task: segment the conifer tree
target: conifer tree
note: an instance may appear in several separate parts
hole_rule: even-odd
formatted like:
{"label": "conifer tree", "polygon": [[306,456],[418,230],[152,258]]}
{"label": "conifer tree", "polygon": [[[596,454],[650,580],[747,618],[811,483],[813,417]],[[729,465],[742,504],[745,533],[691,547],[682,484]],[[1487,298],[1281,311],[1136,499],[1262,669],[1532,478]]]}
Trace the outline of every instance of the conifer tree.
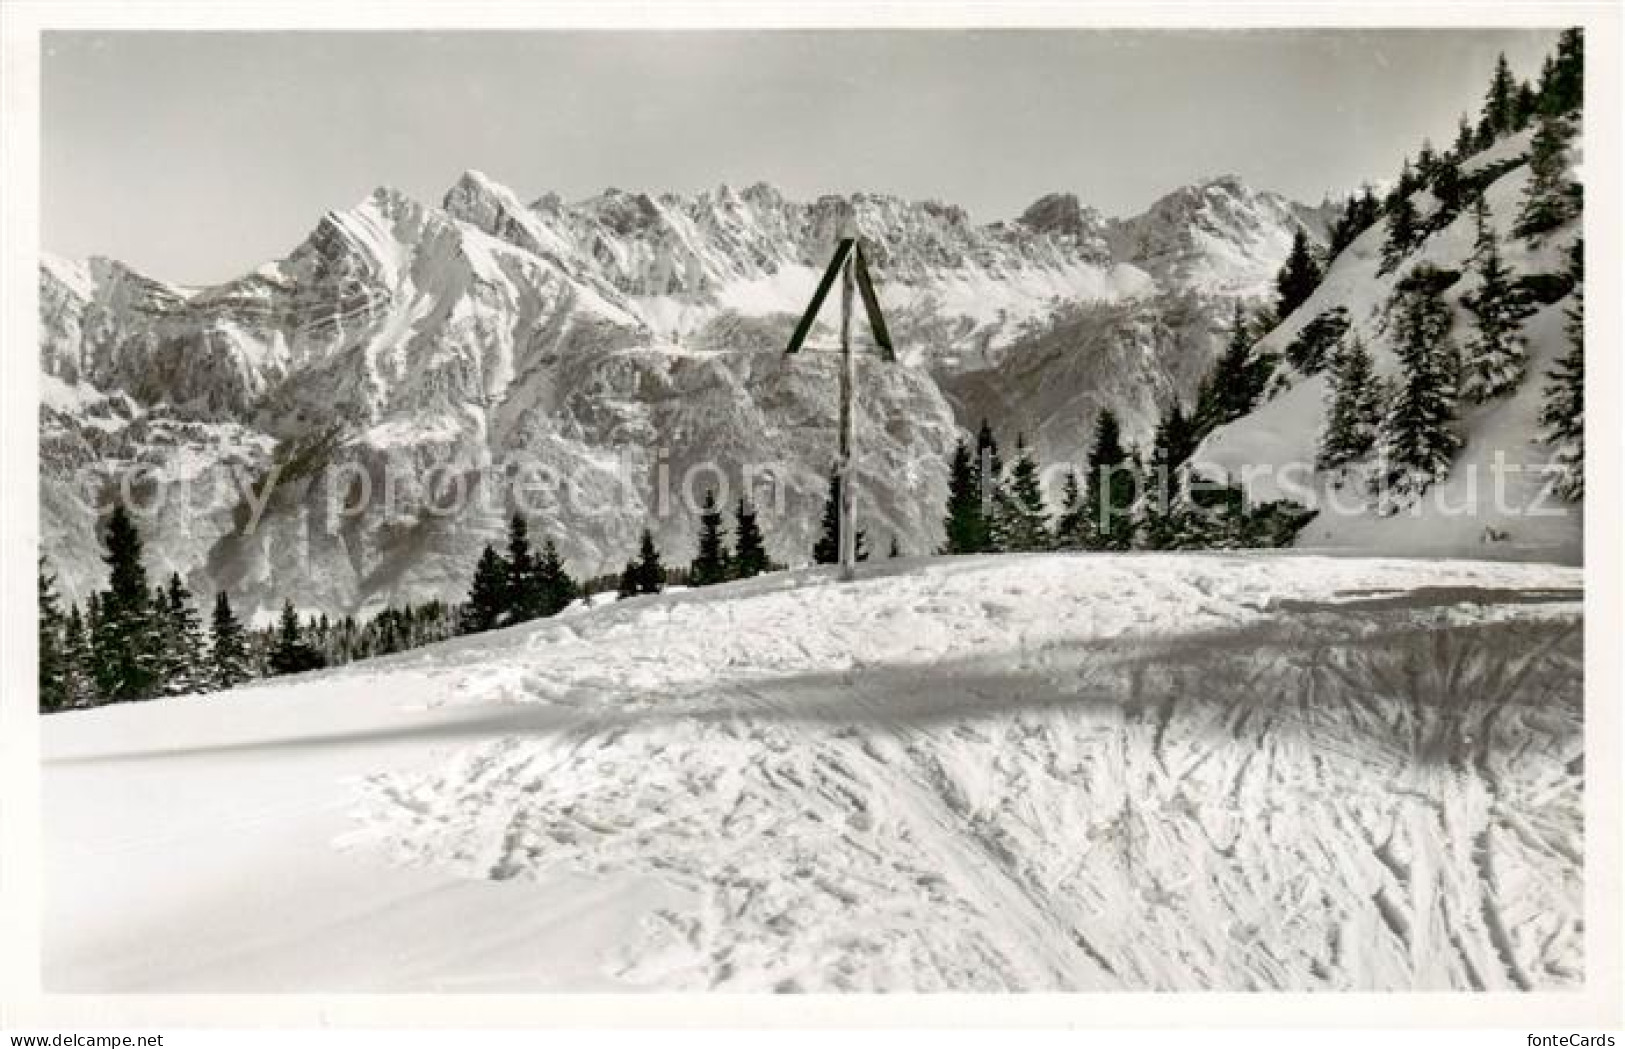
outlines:
{"label": "conifer tree", "polygon": [[698,548],[689,570],[689,585],[697,587],[711,585],[725,581],[731,577],[730,556],[723,533],[723,513],[716,503],[714,492],[707,489],[701,509]]}
{"label": "conifer tree", "polygon": [[68,705],[63,633],[64,622],[55,588],[55,576],[49,572],[47,560],[42,555],[37,562],[38,622],[38,706],[41,713],[49,713],[65,709]]}
{"label": "conifer tree", "polygon": [[1002,488],[1004,468],[997,441],[988,421],[984,418],[978,432],[975,464],[976,488],[980,502],[980,511],[983,522],[983,550],[996,550],[993,534],[993,519],[997,508],[1004,498]]}
{"label": "conifer tree", "polygon": [[646,527],[641,534],[638,557],[633,567],[633,577],[632,581],[636,594],[658,594],[664,590],[666,579],[665,569],[650,530]]}
{"label": "conifer tree", "polygon": [[1565,118],[1543,117],[1531,144],[1529,159],[1530,178],[1525,188],[1522,207],[1512,231],[1519,238],[1535,238],[1568,222],[1581,213],[1582,191],[1580,185],[1570,178],[1567,149],[1573,134],[1573,126]]}
{"label": "conifer tree", "polygon": [[1384,202],[1384,207],[1389,209],[1398,199],[1410,196],[1421,184],[1408,156],[1402,162],[1401,169],[1396,182],[1390,190],[1388,198]]}
{"label": "conifer tree", "polygon": [[1255,367],[1252,358],[1253,335],[1248,324],[1244,306],[1239,302],[1235,305],[1230,335],[1225,349],[1216,362],[1199,393],[1194,427],[1197,433],[1204,434],[1219,426],[1242,416],[1251,410],[1262,390],[1262,385],[1267,373]]}
{"label": "conifer tree", "polygon": [[1048,549],[1052,543],[1048,522],[1048,512],[1044,502],[1037,466],[1022,436],[1018,435],[1015,458],[1010,468],[1006,487],[1006,497],[1000,508],[998,528],[1001,549],[1013,552],[1028,552]]}
{"label": "conifer tree", "polygon": [[1151,462],[1152,469],[1171,471],[1185,461],[1195,449],[1194,435],[1189,421],[1186,417],[1181,402],[1176,398],[1162,414],[1153,435]]}
{"label": "conifer tree", "polygon": [[104,560],[109,568],[109,586],[99,601],[99,625],[93,636],[94,673],[99,693],[111,703],[149,698],[158,690],[161,652],[151,593],[142,559],[143,547],[139,532],[127,510],[121,505],[115,507],[106,525]]}
{"label": "conifer tree", "polygon": [[1435,165],[1431,189],[1439,204],[1439,210],[1432,218],[1430,224],[1433,229],[1444,228],[1461,209],[1466,188],[1458,161],[1453,153],[1441,156]]}
{"label": "conifer tree", "polygon": [[1467,159],[1476,153],[1476,143],[1472,124],[1466,114],[1462,114],[1459,119],[1458,128],[1451,152],[1457,163]]}
{"label": "conifer tree", "polygon": [[1276,317],[1283,320],[1287,317],[1312,295],[1319,283],[1321,275],[1310,245],[1306,231],[1300,228],[1295,231],[1290,252],[1276,280],[1277,297],[1276,304]]}
{"label": "conifer tree", "polygon": [[[307,641],[304,628],[291,599],[287,599],[284,604],[269,657],[270,671],[277,675],[293,674],[321,668],[325,664],[321,654]],[[385,641],[380,647],[382,654],[398,651],[403,647],[398,636],[395,616],[388,616]],[[386,609],[386,613],[379,614],[381,619],[391,611]]]}
{"label": "conifer tree", "polygon": [[1382,274],[1391,273],[1418,243],[1417,229],[1418,219],[1415,207],[1408,195],[1401,195],[1393,199],[1387,210],[1386,236],[1382,250],[1382,261],[1378,272]]}
{"label": "conifer tree", "polygon": [[770,564],[756,512],[746,499],[741,498],[736,505],[735,520],[735,535],[736,549],[732,567],[735,578],[749,578],[768,572]]}
{"label": "conifer tree", "polygon": [[84,620],[76,603],[71,605],[63,623],[62,641],[63,699],[66,708],[75,709],[93,706],[97,701],[94,684],[90,676],[91,658],[90,640]]}
{"label": "conifer tree", "polygon": [[1514,96],[1513,109],[1513,123],[1512,130],[1517,131],[1525,129],[1540,110],[1538,94],[1526,80],[1519,84]]}
{"label": "conifer tree", "polygon": [[1483,121],[1493,135],[1503,134],[1514,130],[1517,84],[1506,57],[1503,53],[1498,56],[1496,65],[1483,107]]}
{"label": "conifer tree", "polygon": [[1550,108],[1552,104],[1552,85],[1556,75],[1556,54],[1548,54],[1543,60],[1541,70],[1536,81],[1537,115],[1554,115]]}
{"label": "conifer tree", "polygon": [[1181,403],[1176,398],[1162,415],[1154,432],[1147,481],[1151,489],[1142,509],[1142,518],[1139,528],[1149,546],[1158,547],[1163,545],[1168,517],[1173,508],[1178,469],[1194,452],[1198,442],[1194,429],[1184,413]]}
{"label": "conifer tree", "polygon": [[203,671],[203,646],[200,621],[190,593],[177,573],[172,573],[167,587],[162,593],[161,615],[162,665],[162,692],[167,695],[179,695],[202,691],[207,685],[207,677]]}
{"label": "conifer tree", "polygon": [[1366,183],[1359,199],[1357,209],[1357,215],[1360,221],[1359,232],[1369,229],[1382,217],[1382,205],[1371,186]]}
{"label": "conifer tree", "polygon": [[[820,538],[816,541],[813,553],[815,564],[838,564],[840,557],[841,523],[840,509],[842,490],[841,480],[838,470],[831,470],[821,524]],[[855,539],[855,558],[860,561],[867,559],[865,530],[858,529]]]}
{"label": "conifer tree", "polygon": [[1338,255],[1376,222],[1381,215],[1382,207],[1370,185],[1365,185],[1359,195],[1351,195],[1345,205],[1344,212],[1331,231],[1328,250],[1330,256],[1334,258]]}
{"label": "conifer tree", "polygon": [[1465,345],[1462,393],[1476,404],[1512,393],[1522,381],[1527,367],[1527,348],[1521,332],[1521,322],[1528,312],[1526,303],[1513,284],[1509,270],[1502,262],[1486,204],[1482,195],[1476,203],[1474,215],[1478,231],[1473,264],[1479,279],[1477,290],[1463,297],[1464,304],[1474,317],[1476,330]]}
{"label": "conifer tree", "polygon": [[1330,258],[1336,258],[1358,235],[1357,227],[1359,199],[1352,195],[1345,199],[1343,211],[1332,225],[1329,234],[1328,253]]}
{"label": "conifer tree", "polygon": [[1438,158],[1430,139],[1424,138],[1418,154],[1416,165],[1416,179],[1418,186],[1426,186],[1432,183]]}
{"label": "conifer tree", "polygon": [[1386,469],[1380,480],[1383,507],[1391,509],[1446,476],[1461,441],[1454,428],[1459,387],[1459,357],[1449,334],[1452,315],[1427,267],[1416,266],[1396,302],[1396,351],[1403,369],[1399,384],[1389,404],[1379,432],[1379,452]]}
{"label": "conifer tree", "polygon": [[271,657],[272,671],[277,674],[283,674],[295,672],[296,653],[301,644],[301,631],[297,612],[291,599],[286,599],[279,618],[278,629]]}
{"label": "conifer tree", "polygon": [[1555,53],[1550,62],[1549,71],[1543,72],[1538,109],[1543,116],[1558,117],[1573,114],[1582,108],[1584,79],[1583,30],[1571,27],[1560,34]]}
{"label": "conifer tree", "polygon": [[1298,334],[1284,351],[1285,358],[1293,367],[1306,374],[1315,374],[1324,368],[1331,353],[1349,327],[1349,318],[1346,308],[1337,306],[1318,314],[1300,328]]}
{"label": "conifer tree", "polygon": [[515,513],[509,523],[507,555],[505,561],[506,623],[517,623],[532,619],[541,613],[536,561],[528,536],[528,525],[522,515]]}
{"label": "conifer tree", "polygon": [[944,552],[950,554],[969,554],[983,551],[987,545],[987,529],[978,482],[979,472],[967,443],[962,439],[957,442],[949,468],[948,494],[944,526],[946,539]]}
{"label": "conifer tree", "polygon": [[1055,526],[1055,545],[1061,549],[1086,549],[1093,545],[1093,532],[1089,527],[1088,512],[1084,502],[1084,493],[1077,469],[1069,468],[1063,483],[1062,507]]}
{"label": "conifer tree", "polygon": [[[87,596],[86,605],[85,624],[88,637],[93,645],[102,625],[100,596],[97,592],[93,591]],[[91,663],[87,663],[87,669],[93,669],[94,655]]]}
{"label": "conifer tree", "polygon": [[621,600],[637,596],[639,592],[638,585],[638,569],[635,561],[628,561],[619,577],[617,591],[617,599]]}
{"label": "conifer tree", "polygon": [[460,615],[460,628],[463,633],[477,633],[493,629],[504,623],[508,610],[508,572],[506,564],[491,545],[486,544],[475,569],[468,598],[464,603]]}
{"label": "conifer tree", "polygon": [[537,583],[540,616],[553,616],[569,607],[578,595],[578,586],[566,569],[563,559],[550,536],[544,542],[541,554],[537,562]]}
{"label": "conifer tree", "polygon": [[211,620],[211,685],[218,690],[227,690],[251,678],[253,673],[243,626],[234,613],[225,590],[216,594]]}
{"label": "conifer tree", "polygon": [[1092,447],[1088,460],[1089,471],[1085,481],[1084,509],[1093,547],[1104,549],[1127,549],[1132,535],[1131,511],[1137,487],[1128,452],[1122,445],[1119,425],[1114,413],[1105,408],[1097,417]]}
{"label": "conifer tree", "polygon": [[1366,455],[1373,447],[1382,415],[1381,387],[1374,373],[1372,359],[1357,335],[1351,335],[1339,347],[1332,359],[1329,391],[1330,403],[1327,418],[1319,439],[1316,464],[1319,469],[1333,469]]}
{"label": "conifer tree", "polygon": [[1544,439],[1553,449],[1553,465],[1558,472],[1556,487],[1558,492],[1569,500],[1580,500],[1584,494],[1584,361],[1583,287],[1581,269],[1582,247],[1577,241],[1570,253],[1569,272],[1575,282],[1574,305],[1567,311],[1565,327],[1569,348],[1549,373],[1539,419]]}

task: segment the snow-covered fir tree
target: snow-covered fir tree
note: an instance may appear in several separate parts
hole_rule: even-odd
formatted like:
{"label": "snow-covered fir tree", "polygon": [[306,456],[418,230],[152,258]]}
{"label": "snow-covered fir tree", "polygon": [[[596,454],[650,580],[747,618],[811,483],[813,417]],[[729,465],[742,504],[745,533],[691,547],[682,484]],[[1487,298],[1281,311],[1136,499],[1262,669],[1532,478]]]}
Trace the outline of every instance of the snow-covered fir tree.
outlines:
{"label": "snow-covered fir tree", "polygon": [[[278,675],[299,673],[322,668],[326,662],[320,651],[307,639],[306,631],[292,602],[289,598],[284,603],[279,619],[274,641],[269,653],[268,662],[270,673]],[[389,651],[399,650],[392,646]]]}
{"label": "snow-covered fir tree", "polygon": [[638,596],[638,574],[636,560],[628,560],[618,578],[617,591],[617,599],[622,600]]}
{"label": "snow-covered fir tree", "polygon": [[1357,335],[1351,335],[1340,344],[1331,360],[1328,412],[1318,442],[1316,465],[1318,469],[1334,469],[1367,455],[1374,445],[1382,415],[1382,385],[1374,373],[1372,358]]}
{"label": "snow-covered fir tree", "polygon": [[1539,113],[1545,116],[1562,116],[1578,112],[1582,108],[1584,79],[1583,30],[1571,27],[1561,33],[1554,53],[1543,70],[1539,86]]}
{"label": "snow-covered fir tree", "polygon": [[666,583],[666,572],[660,553],[655,543],[651,530],[646,527],[641,533],[638,554],[636,560],[630,563],[632,592],[636,594],[658,594],[664,590]]}
{"label": "snow-covered fir tree", "polygon": [[1335,351],[1339,341],[1349,329],[1349,318],[1346,308],[1338,306],[1318,314],[1302,327],[1297,335],[1284,351],[1285,359],[1296,369],[1306,374],[1315,374],[1325,367],[1328,359]]}
{"label": "snow-covered fir tree", "polygon": [[1085,481],[1084,508],[1091,548],[1127,550],[1132,544],[1133,526],[1132,512],[1139,486],[1128,450],[1122,444],[1119,424],[1114,413],[1108,410],[1102,410],[1097,418]]}
{"label": "snow-covered fir tree", "polygon": [[1305,230],[1300,228],[1295,231],[1289,254],[1276,279],[1276,317],[1283,320],[1309,298],[1319,284],[1321,273]]}
{"label": "snow-covered fir tree", "polygon": [[211,620],[210,670],[212,687],[219,690],[230,689],[254,676],[244,629],[234,612],[225,590],[216,594]]}
{"label": "snow-covered fir tree", "polygon": [[943,552],[949,554],[965,554],[981,552],[987,547],[987,532],[978,480],[978,466],[973,462],[971,449],[965,440],[959,439],[949,465],[948,491],[944,521],[945,542]]}
{"label": "snow-covered fir tree", "polygon": [[1092,533],[1088,526],[1087,510],[1084,504],[1084,488],[1076,468],[1068,468],[1064,479],[1061,500],[1061,509],[1054,526],[1054,539],[1057,548],[1071,550],[1088,548],[1092,543]]}
{"label": "snow-covered fir tree", "polygon": [[1136,509],[1135,532],[1136,545],[1159,550],[1169,545],[1179,484],[1179,467],[1186,462],[1200,440],[1176,398],[1162,414],[1154,431],[1145,482],[1146,490]]}
{"label": "snow-covered fir tree", "polygon": [[1382,249],[1381,262],[1378,272],[1384,274],[1394,271],[1418,243],[1418,230],[1419,218],[1414,204],[1408,195],[1398,195],[1387,209],[1385,238]]}
{"label": "snow-covered fir tree", "polygon": [[61,654],[63,683],[62,690],[65,709],[78,709],[94,706],[98,701],[91,675],[91,645],[86,621],[76,603],[71,605],[63,621]]}
{"label": "snow-covered fir tree", "polygon": [[1028,552],[1048,549],[1052,544],[1048,513],[1041,488],[1038,467],[1022,436],[1018,435],[1014,459],[1008,471],[995,528],[1000,549],[1013,552]]}
{"label": "snow-covered fir tree", "polygon": [[1575,132],[1573,124],[1566,117],[1546,116],[1541,118],[1538,129],[1531,143],[1529,158],[1530,178],[1525,188],[1522,206],[1513,228],[1514,236],[1532,239],[1563,225],[1579,215],[1582,207],[1582,188],[1570,175],[1568,148]]}
{"label": "snow-covered fir tree", "polygon": [[993,532],[993,520],[998,506],[1003,498],[1004,467],[998,443],[988,420],[983,419],[978,430],[975,463],[975,487],[979,500],[979,509],[982,519],[982,550],[996,550]]}
{"label": "snow-covered fir tree", "polygon": [[1434,166],[1433,176],[1430,182],[1430,188],[1438,203],[1438,210],[1431,218],[1429,225],[1434,229],[1439,229],[1449,224],[1459,212],[1463,204],[1467,188],[1457,159],[1453,152],[1440,156]]}
{"label": "snow-covered fir tree", "polygon": [[1451,154],[1457,163],[1466,160],[1477,152],[1477,148],[1472,124],[1467,114],[1463,113],[1459,118],[1457,133],[1453,142]]}
{"label": "snow-covered fir tree", "polygon": [[1480,403],[1509,394],[1522,382],[1527,368],[1527,346],[1521,330],[1522,320],[1528,313],[1528,304],[1513,282],[1511,273],[1502,260],[1485,198],[1481,195],[1475,203],[1474,215],[1477,231],[1474,264],[1479,286],[1461,299],[1475,320],[1475,329],[1464,346],[1462,392],[1471,402]]}
{"label": "snow-covered fir tree", "polygon": [[1380,427],[1378,448],[1383,470],[1374,480],[1379,490],[1379,504],[1385,512],[1393,512],[1447,474],[1461,442],[1455,428],[1460,378],[1459,354],[1450,336],[1452,319],[1449,305],[1442,299],[1443,274],[1426,264],[1416,266],[1399,285],[1390,308],[1394,318],[1396,351],[1403,370]]}
{"label": "snow-covered fir tree", "polygon": [[[834,564],[839,562],[841,545],[841,515],[842,481],[839,471],[831,469],[821,522],[821,531],[813,551],[814,562],[821,564]],[[857,529],[854,546],[856,560],[867,560],[866,534],[863,529]]]}
{"label": "snow-covered fir tree", "polygon": [[1574,302],[1567,312],[1565,326],[1568,348],[1549,373],[1539,418],[1543,437],[1552,450],[1552,464],[1557,472],[1556,489],[1568,500],[1580,500],[1584,494],[1584,337],[1583,246],[1577,241],[1569,253],[1569,272],[1574,281]]}
{"label": "snow-covered fir tree", "polygon": [[567,571],[562,557],[552,539],[548,537],[544,541],[536,566],[536,599],[538,603],[538,614],[542,616],[553,616],[569,607],[576,597],[578,590],[577,584]]}
{"label": "snow-covered fir tree", "polygon": [[737,501],[735,512],[735,552],[733,562],[733,571],[736,578],[749,578],[767,572],[771,566],[756,512],[747,499],[742,498]]}
{"label": "snow-covered fir tree", "polygon": [[491,545],[486,544],[476,565],[467,599],[463,603],[459,617],[461,633],[476,633],[490,630],[502,625],[506,618],[508,609],[508,574],[505,562]]}
{"label": "snow-covered fir tree", "polygon": [[166,588],[161,592],[160,621],[163,667],[162,692],[167,695],[189,694],[207,689],[210,680],[204,664],[204,648],[199,617],[190,592],[185,586],[178,573],[172,573]]}
{"label": "snow-covered fir tree", "polygon": [[44,714],[67,708],[67,696],[63,639],[64,619],[55,588],[55,576],[50,572],[46,559],[41,555],[37,565],[37,613],[38,635],[37,659],[38,673],[38,709]]}
{"label": "snow-covered fir tree", "polygon": [[696,555],[689,566],[688,584],[696,587],[711,585],[726,581],[731,575],[731,556],[724,536],[723,513],[717,505],[714,492],[708,489],[705,494],[700,514],[700,528]]}
{"label": "snow-covered fir tree", "polygon": [[1330,231],[1328,254],[1333,259],[1364,232],[1377,222],[1381,215],[1381,205],[1370,185],[1365,185],[1359,195],[1351,195],[1347,200],[1342,214]]}
{"label": "snow-covered fir tree", "polygon": [[99,621],[93,635],[93,671],[99,692],[105,701],[118,702],[151,698],[161,684],[161,649],[155,611],[143,561],[143,544],[138,530],[128,511],[120,504],[110,514],[105,532],[105,561],[109,569],[109,585],[99,600]]}
{"label": "snow-covered fir tree", "polygon": [[1251,356],[1255,337],[1244,306],[1238,301],[1234,307],[1230,334],[1225,348],[1203,381],[1197,400],[1194,425],[1197,432],[1204,434],[1251,411],[1262,391],[1268,369],[1260,368]]}
{"label": "snow-covered fir tree", "polygon": [[1494,137],[1515,130],[1518,85],[1505,54],[1501,53],[1498,57],[1482,110],[1480,127],[1487,130],[1492,142]]}
{"label": "snow-covered fir tree", "polygon": [[541,602],[536,559],[528,534],[528,524],[522,515],[516,513],[510,518],[506,555],[504,560],[505,578],[505,623],[517,623],[527,621],[541,614]]}

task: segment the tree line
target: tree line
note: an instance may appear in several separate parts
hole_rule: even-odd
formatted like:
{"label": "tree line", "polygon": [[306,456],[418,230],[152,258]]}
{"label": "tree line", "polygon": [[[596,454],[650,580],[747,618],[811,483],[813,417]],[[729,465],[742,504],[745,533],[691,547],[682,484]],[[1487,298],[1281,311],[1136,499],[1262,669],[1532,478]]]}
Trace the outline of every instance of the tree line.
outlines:
{"label": "tree line", "polygon": [[1238,305],[1227,347],[1204,378],[1190,412],[1176,397],[1160,415],[1148,452],[1125,440],[1116,414],[1110,408],[1099,411],[1082,465],[1065,466],[1058,506],[1052,507],[1042,482],[1045,471],[1022,435],[1017,435],[1013,459],[1005,464],[993,427],[984,419],[974,441],[959,440],[949,463],[943,554],[1027,552],[1052,550],[1207,549],[1284,546],[1313,515],[1290,501],[1251,502],[1242,487],[1206,477],[1186,465],[1206,434],[1253,409],[1274,363],[1255,359],[1251,351],[1258,334],[1257,321]]}
{"label": "tree line", "polygon": [[159,585],[149,584],[140,533],[126,508],[116,506],[103,529],[108,586],[89,595],[82,609],[77,601],[64,608],[50,564],[42,556],[38,565],[38,604],[39,706],[42,713],[228,689],[253,679],[301,672],[396,652],[448,637],[454,632],[450,608],[441,601],[387,608],[364,621],[354,617],[300,616],[291,602],[285,602],[276,624],[258,630],[241,622],[224,590],[215,595],[206,627],[194,598],[177,572]]}

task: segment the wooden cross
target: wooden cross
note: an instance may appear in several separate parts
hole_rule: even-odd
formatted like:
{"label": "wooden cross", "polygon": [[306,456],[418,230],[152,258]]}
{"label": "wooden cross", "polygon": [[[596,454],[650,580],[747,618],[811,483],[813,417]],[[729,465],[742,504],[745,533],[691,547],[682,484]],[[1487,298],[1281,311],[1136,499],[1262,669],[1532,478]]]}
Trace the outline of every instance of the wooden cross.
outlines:
{"label": "wooden cross", "polygon": [[842,280],[840,398],[838,452],[836,470],[840,485],[839,576],[844,580],[853,579],[856,559],[856,454],[854,440],[855,359],[852,343],[852,304],[854,287],[860,293],[871,332],[884,360],[895,361],[895,354],[868,269],[860,240],[849,232],[838,241],[835,252],[786,349],[786,355],[795,354],[801,349],[838,274]]}

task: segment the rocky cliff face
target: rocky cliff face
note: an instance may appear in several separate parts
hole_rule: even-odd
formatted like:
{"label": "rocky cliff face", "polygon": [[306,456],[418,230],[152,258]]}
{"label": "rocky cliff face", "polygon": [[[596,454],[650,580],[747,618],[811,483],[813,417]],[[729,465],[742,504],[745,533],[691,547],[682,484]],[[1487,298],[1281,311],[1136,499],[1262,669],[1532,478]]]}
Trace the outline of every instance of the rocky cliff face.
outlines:
{"label": "rocky cliff face", "polygon": [[1137,434],[1170,396],[1188,396],[1212,355],[1231,298],[1263,293],[1299,225],[1321,234],[1317,214],[1227,178],[1177,191],[1137,218],[1108,221],[1067,194],[1045,196],[1012,222],[975,225],[959,207],[869,194],[793,202],[768,185],[657,197],[612,189],[572,206],[548,196],[529,204],[487,176],[467,172],[434,208],[383,188],[350,210],[328,214],[289,256],[215,288],[181,288],[147,278],[112,260],[44,260],[40,273],[43,375],[41,517],[46,550],[72,599],[103,583],[95,542],[97,514],[116,496],[148,508],[149,568],[182,573],[204,595],[223,587],[248,608],[272,609],[287,595],[308,609],[365,610],[392,601],[461,596],[473,561],[517,504],[558,543],[577,574],[616,570],[647,522],[675,564],[690,556],[694,521],[684,502],[714,485],[736,499],[748,479],[776,558],[807,560],[835,439],[834,329],[816,332],[811,352],[785,359],[781,349],[846,220],[863,234],[902,359],[895,366],[863,361],[859,422],[864,484],[860,509],[872,546],[924,553],[938,544],[945,460],[960,430],[986,414],[1002,429],[1023,429],[1048,458],[1078,456],[1100,405],[1113,404]]}

